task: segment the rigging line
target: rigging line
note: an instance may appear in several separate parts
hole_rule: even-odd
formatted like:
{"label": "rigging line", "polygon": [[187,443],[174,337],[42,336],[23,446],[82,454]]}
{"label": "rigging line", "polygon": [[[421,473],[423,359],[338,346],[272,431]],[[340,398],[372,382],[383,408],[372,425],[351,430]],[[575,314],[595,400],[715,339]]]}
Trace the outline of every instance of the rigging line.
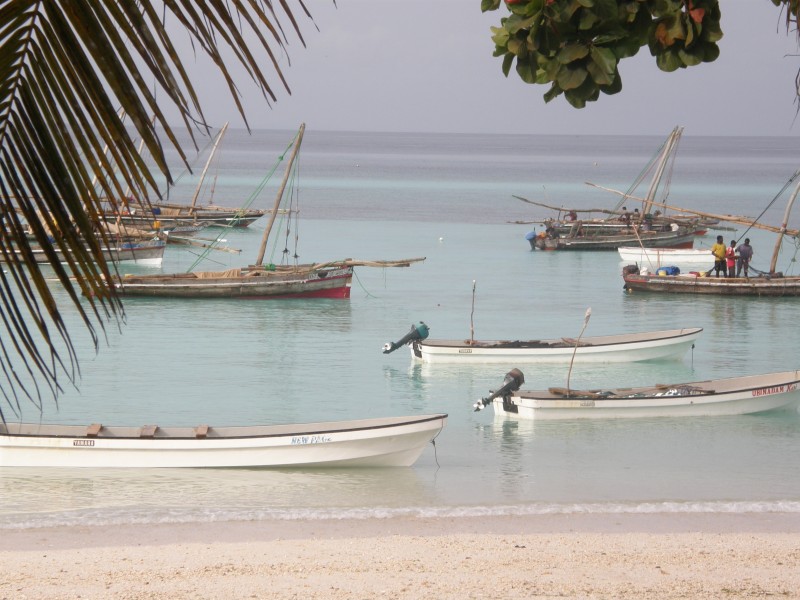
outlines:
{"label": "rigging line", "polygon": [[[246,203],[241,208],[245,209],[249,207],[264,188],[275,172],[287,153],[294,144],[298,134],[296,134],[289,145],[286,148],[278,157],[271,169],[261,181]],[[191,272],[201,261],[205,260],[213,249],[218,245],[225,234],[233,227],[232,222],[223,227],[221,231],[205,250],[188,269],[187,272]]]}
{"label": "rigging line", "polygon": [[358,283],[360,288],[364,291],[367,296],[368,297],[372,298],[376,298],[378,297],[372,294],[366,289],[358,276],[357,272],[353,268],[353,276]]}
{"label": "rigging line", "polygon": [[[749,225],[743,234],[738,238],[741,239],[748,233],[755,223],[759,221],[766,212],[789,187],[800,174],[800,170],[797,170],[789,179],[782,188],[760,214],[753,220],[753,224]],[[737,242],[738,245],[738,239]]]}

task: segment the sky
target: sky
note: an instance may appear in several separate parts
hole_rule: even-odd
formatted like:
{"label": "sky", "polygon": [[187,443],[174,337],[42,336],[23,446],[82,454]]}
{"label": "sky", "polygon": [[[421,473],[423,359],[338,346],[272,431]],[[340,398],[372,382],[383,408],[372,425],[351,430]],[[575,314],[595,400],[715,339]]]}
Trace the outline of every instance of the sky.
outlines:
{"label": "sky", "polygon": [[[542,97],[548,86],[524,84],[512,70],[507,79],[502,72],[502,59],[493,55],[490,27],[497,25],[507,9],[481,13],[479,0],[336,0],[306,0],[315,22],[311,23],[296,10],[307,47],[289,32],[288,60],[284,56],[280,64],[291,90],[291,95],[276,85],[278,100],[268,107],[259,90],[244,76],[237,77],[250,127],[258,129],[294,129],[303,121],[310,129],[327,130],[396,132],[666,135],[675,125],[684,125],[687,135],[719,135],[776,136],[800,134],[800,118],[796,121],[795,78],[800,68],[800,54],[794,32],[787,33],[781,12],[770,0],[721,0],[723,38],[720,43],[721,56],[714,62],[671,73],[660,72],[646,47],[619,64],[624,87],[619,94],[601,97],[583,109],[574,109],[561,97],[547,104]],[[214,126],[230,120],[232,128],[245,126],[226,90],[202,62],[189,57],[190,71],[196,81],[207,120]]]}

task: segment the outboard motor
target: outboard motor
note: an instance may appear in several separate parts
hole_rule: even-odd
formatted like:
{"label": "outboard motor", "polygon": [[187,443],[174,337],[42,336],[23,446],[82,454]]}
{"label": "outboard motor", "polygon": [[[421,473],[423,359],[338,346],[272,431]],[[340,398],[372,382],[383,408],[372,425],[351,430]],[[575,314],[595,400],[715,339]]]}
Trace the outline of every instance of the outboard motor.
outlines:
{"label": "outboard motor", "polygon": [[496,391],[490,393],[488,397],[481,399],[474,404],[474,411],[479,411],[492,402],[495,398],[507,396],[513,392],[518,391],[524,382],[524,375],[519,369],[515,368],[506,374],[501,388]]}
{"label": "outboard motor", "polygon": [[383,353],[387,354],[415,340],[423,340],[427,338],[429,334],[429,328],[424,322],[420,321],[417,325],[411,325],[411,330],[406,335],[396,342],[387,342],[383,347]]}

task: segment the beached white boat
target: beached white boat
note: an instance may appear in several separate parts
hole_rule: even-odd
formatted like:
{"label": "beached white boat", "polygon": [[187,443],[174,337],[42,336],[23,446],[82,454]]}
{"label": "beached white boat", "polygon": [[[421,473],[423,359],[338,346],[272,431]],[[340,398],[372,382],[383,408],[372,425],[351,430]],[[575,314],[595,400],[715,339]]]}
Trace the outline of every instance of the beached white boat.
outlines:
{"label": "beached white boat", "polygon": [[693,345],[702,332],[703,328],[690,328],[601,336],[583,337],[579,339],[565,338],[538,340],[427,340],[428,327],[420,321],[401,341],[384,344],[383,353],[389,353],[405,344],[410,347],[412,358],[427,363],[550,363],[611,362],[632,362],[665,359],[681,359]]}
{"label": "beached white boat", "polygon": [[0,423],[0,467],[92,467],[97,468],[216,467],[391,467],[410,466],[417,460],[427,444],[441,432],[447,417],[446,413],[410,417],[396,417],[301,424],[230,427],[119,427]]}
{"label": "beached white boat", "polygon": [[506,374],[502,387],[474,405],[476,411],[492,403],[496,415],[543,420],[613,418],[720,416],[742,415],[781,410],[796,412],[800,401],[800,370],[687,383],[586,391],[563,388],[550,388],[544,391],[519,390],[525,377],[517,368]]}
{"label": "beached white boat", "polygon": [[617,248],[622,261],[633,262],[651,267],[657,267],[671,265],[700,265],[709,270],[714,264],[714,258],[709,249],[644,248],[637,246]]}

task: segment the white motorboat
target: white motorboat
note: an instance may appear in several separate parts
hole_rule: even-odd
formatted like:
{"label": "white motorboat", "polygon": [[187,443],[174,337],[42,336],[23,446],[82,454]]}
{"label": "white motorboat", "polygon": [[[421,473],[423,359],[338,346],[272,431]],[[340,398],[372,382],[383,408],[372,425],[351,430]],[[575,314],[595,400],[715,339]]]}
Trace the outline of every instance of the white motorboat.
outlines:
{"label": "white motorboat", "polygon": [[413,359],[428,363],[527,363],[612,362],[632,362],[667,359],[680,360],[694,344],[702,332],[703,328],[689,328],[600,336],[535,340],[427,340],[428,327],[421,321],[401,340],[384,344],[383,353],[389,353],[406,343],[410,348]]}
{"label": "white motorboat", "polygon": [[611,389],[573,390],[566,388],[552,388],[542,391],[519,390],[525,377],[517,368],[506,374],[502,388],[475,403],[474,407],[477,411],[492,403],[496,415],[542,420],[616,418],[726,416],[752,414],[779,410],[796,411],[800,402],[800,371],[790,371],[687,383]]}
{"label": "white motorboat", "polygon": [[418,416],[378,418],[335,422],[277,425],[213,427],[158,427],[154,425],[142,427],[54,425],[25,423],[0,423],[0,467],[92,467],[96,468],[217,467],[390,467],[411,466],[419,457],[425,446],[439,434],[447,418],[445,413]]}

